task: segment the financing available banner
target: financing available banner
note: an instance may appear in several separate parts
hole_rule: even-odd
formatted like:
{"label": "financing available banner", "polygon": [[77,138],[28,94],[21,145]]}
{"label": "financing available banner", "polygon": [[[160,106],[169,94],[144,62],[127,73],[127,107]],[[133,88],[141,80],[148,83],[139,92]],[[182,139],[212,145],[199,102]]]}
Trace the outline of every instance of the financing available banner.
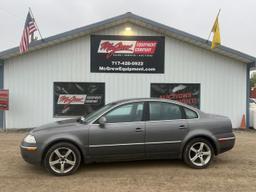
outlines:
{"label": "financing available banner", "polygon": [[1,91],[0,89],[0,110],[4,111],[9,110],[9,90],[2,89]]}
{"label": "financing available banner", "polygon": [[164,73],[164,62],[165,42],[165,38],[161,36],[120,36],[98,35],[91,35],[91,72],[108,73]]}
{"label": "financing available banner", "polygon": [[54,116],[56,117],[71,116],[79,116],[86,115],[100,108],[100,107],[104,106],[105,102],[105,84],[103,83],[95,83],[73,82],[54,82]]}
{"label": "financing available banner", "polygon": [[197,108],[200,109],[200,84],[182,83],[151,83],[151,97],[162,98],[166,99],[175,100]]}

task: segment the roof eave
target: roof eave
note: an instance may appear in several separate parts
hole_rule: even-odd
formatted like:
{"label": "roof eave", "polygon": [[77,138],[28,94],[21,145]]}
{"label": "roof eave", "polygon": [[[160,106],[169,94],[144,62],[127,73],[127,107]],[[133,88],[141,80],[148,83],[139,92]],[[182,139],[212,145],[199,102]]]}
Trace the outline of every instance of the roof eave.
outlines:
{"label": "roof eave", "polygon": [[[185,32],[159,23],[148,19],[143,17],[138,16],[129,12],[128,13],[118,16],[102,21],[83,27],[82,27],[69,31],[40,40],[35,41],[30,44],[30,50],[29,52],[60,43],[76,38],[83,36],[114,26],[127,22],[130,22],[146,28],[157,32],[191,44],[208,50],[231,58],[235,59],[244,63],[250,63],[255,62],[256,58],[238,51],[221,45],[214,49],[211,49],[211,42],[204,39]],[[4,60],[13,57],[21,55],[19,52],[19,47],[14,47],[16,48],[9,49],[0,53],[0,59]]]}
{"label": "roof eave", "polygon": [[[34,41],[30,43],[30,47],[28,52],[24,53],[26,54],[33,51],[59,43],[60,43],[89,34],[103,29],[123,23],[128,20],[127,15],[128,13],[115,17],[102,21],[89,25],[72,30],[55,35],[49,37],[44,39]],[[4,59],[2,60],[8,59],[15,56],[24,55],[19,53],[19,47],[16,47],[0,52],[0,59]]]}
{"label": "roof eave", "polygon": [[[199,37],[185,32],[168,26],[162,24],[136,15],[132,14],[132,16],[135,20],[150,24],[151,26],[151,30],[152,30],[165,34],[167,34],[172,37],[180,40],[208,50],[214,52],[236,59],[242,62],[247,63],[255,62],[256,58],[249,55],[241,52],[222,45],[221,45],[214,49],[211,49],[211,41],[209,41],[205,39]],[[147,28],[150,26],[143,26]]]}

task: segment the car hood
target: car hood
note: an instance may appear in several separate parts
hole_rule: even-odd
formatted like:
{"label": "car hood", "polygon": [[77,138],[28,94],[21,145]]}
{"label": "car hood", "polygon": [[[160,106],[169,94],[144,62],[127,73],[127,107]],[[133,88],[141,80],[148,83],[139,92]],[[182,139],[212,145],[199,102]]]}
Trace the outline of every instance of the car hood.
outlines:
{"label": "car hood", "polygon": [[34,128],[31,132],[31,133],[40,131],[48,129],[54,129],[68,127],[76,126],[78,123],[77,118],[73,118],[75,119],[70,119],[58,121],[42,125],[36,128]]}

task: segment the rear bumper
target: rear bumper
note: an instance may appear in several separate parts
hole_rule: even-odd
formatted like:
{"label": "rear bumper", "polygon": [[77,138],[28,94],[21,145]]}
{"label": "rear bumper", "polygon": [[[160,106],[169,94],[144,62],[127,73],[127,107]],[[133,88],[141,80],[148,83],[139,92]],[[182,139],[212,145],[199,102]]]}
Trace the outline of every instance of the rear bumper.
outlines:
{"label": "rear bumper", "polygon": [[235,141],[236,139],[234,134],[232,134],[232,135],[228,137],[224,137],[218,138],[219,148],[219,154],[227,151],[232,149],[234,147],[235,143]]}

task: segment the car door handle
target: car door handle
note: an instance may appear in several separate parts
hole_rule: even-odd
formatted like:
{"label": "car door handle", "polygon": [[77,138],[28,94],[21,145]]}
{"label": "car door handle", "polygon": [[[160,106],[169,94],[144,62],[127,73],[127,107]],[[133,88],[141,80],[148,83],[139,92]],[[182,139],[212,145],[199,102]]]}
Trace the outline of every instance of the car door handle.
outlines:
{"label": "car door handle", "polygon": [[187,126],[183,125],[181,125],[180,124],[179,129],[187,129]]}
{"label": "car door handle", "polygon": [[135,131],[138,132],[142,132],[144,130],[141,128],[136,128]]}

